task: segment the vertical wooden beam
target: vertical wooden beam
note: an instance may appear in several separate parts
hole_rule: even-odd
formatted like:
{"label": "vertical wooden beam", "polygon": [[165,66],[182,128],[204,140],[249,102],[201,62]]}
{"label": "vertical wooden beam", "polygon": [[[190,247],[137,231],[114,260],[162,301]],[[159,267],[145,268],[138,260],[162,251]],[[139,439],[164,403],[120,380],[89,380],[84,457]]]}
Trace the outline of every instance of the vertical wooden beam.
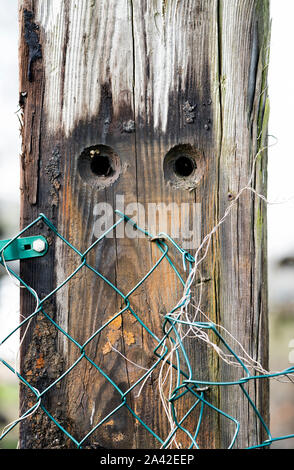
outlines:
{"label": "vertical wooden beam", "polygon": [[[147,212],[148,204],[197,203],[196,219],[202,224],[195,248],[222,216],[231,198],[248,182],[256,153],[266,144],[266,65],[269,23],[268,0],[187,0],[183,1],[147,0],[136,2],[132,0],[20,0],[20,88],[24,118],[22,165],[22,227],[42,212],[53,221],[62,235],[83,252],[96,240],[97,203],[107,203],[115,208],[118,196],[124,196],[124,204],[141,203]],[[212,320],[225,326],[255,358],[267,365],[266,215],[262,204],[248,191],[214,238],[203,267],[205,282],[202,308]],[[93,426],[120,403],[119,395],[96,369],[83,360],[44,397],[43,404],[68,432],[80,441]],[[81,345],[122,306],[120,297],[91,271],[83,268],[44,306],[47,313]],[[143,372],[111,350],[109,342],[132,361],[146,367],[153,361],[154,340],[128,312],[87,345],[86,352],[125,391]],[[22,373],[32,385],[43,391],[80,357],[80,350],[50,324],[42,314],[32,324],[23,342],[21,362]],[[106,238],[89,256],[86,261],[125,293],[142,278],[158,258],[154,245],[145,239],[118,238]],[[162,333],[162,314],[170,310],[181,296],[183,290],[165,264],[161,264],[149,280],[131,296],[132,305],[149,328],[159,337]],[[43,298],[70,275],[80,264],[80,258],[43,225],[37,229],[50,239],[51,246],[46,258],[21,264],[21,275]],[[123,408],[84,442],[89,447],[156,447],[159,443]],[[236,447],[244,447],[261,441],[263,431],[247,401],[238,389],[211,387],[206,399],[241,421],[241,428]],[[138,398],[135,391],[128,396],[128,404],[164,441],[169,428],[158,393],[158,374],[156,370]],[[41,410],[21,424],[20,443],[21,448],[67,447],[74,445]],[[188,339],[186,345],[197,378],[227,379],[240,376],[225,368],[211,351]],[[229,443],[233,427],[208,410],[199,439],[201,447],[226,447]],[[90,152],[110,150],[115,150],[118,176],[104,184],[91,170]],[[184,154],[195,162],[194,181],[173,175],[171,162]],[[257,161],[253,184],[258,191],[266,190],[266,151]],[[250,392],[267,421],[268,388],[251,385]],[[23,291],[21,301],[21,314],[27,314],[35,309],[33,298]],[[22,412],[29,407],[33,396],[21,387]],[[184,448],[190,444],[184,433],[178,437]],[[185,245],[186,239],[181,232],[176,242]],[[182,413],[187,409],[189,402],[178,405]],[[194,415],[188,426],[194,426]]]}

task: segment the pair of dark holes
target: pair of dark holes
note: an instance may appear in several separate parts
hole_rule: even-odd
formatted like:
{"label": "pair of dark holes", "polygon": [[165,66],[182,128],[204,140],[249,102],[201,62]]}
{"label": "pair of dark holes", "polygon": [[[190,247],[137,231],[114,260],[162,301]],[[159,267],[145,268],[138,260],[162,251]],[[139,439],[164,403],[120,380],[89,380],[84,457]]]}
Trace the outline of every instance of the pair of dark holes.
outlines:
{"label": "pair of dark holes", "polygon": [[[98,155],[93,158],[92,157],[90,165],[92,173],[93,173],[99,177],[103,176],[107,177],[111,176],[114,172],[109,157],[105,155]],[[195,162],[190,157],[184,156],[179,156],[174,162],[174,170],[175,174],[179,177],[186,177],[190,176],[193,172],[196,166]]]}
{"label": "pair of dark holes", "polygon": [[[78,163],[79,173],[84,180],[99,188],[105,187],[110,185],[119,177],[121,170],[120,160],[118,156],[111,147],[104,145],[96,145],[85,149],[80,156]],[[170,150],[166,155],[163,164],[165,174],[168,180],[174,180],[187,179],[192,176],[197,168],[195,154],[191,151],[192,147],[188,145],[178,145]]]}

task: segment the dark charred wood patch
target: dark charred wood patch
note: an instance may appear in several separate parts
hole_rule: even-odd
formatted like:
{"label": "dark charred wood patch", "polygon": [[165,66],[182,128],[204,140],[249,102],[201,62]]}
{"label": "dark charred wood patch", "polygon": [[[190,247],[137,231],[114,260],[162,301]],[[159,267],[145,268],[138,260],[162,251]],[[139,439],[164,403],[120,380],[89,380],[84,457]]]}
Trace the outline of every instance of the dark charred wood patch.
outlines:
{"label": "dark charred wood patch", "polygon": [[29,81],[32,82],[33,80],[33,63],[42,58],[42,50],[41,46],[39,42],[39,36],[37,32],[39,30],[39,26],[33,22],[34,14],[30,11],[25,8],[23,12],[24,22],[24,38],[29,50],[29,55],[27,75]]}

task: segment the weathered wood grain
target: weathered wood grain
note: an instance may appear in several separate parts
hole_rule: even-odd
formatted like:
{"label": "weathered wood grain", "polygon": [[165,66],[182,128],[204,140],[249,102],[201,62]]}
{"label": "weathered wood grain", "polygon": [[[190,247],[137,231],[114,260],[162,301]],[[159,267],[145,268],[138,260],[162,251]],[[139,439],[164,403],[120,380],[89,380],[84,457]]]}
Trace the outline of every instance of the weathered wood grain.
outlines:
{"label": "weathered wood grain", "polygon": [[[265,102],[266,98],[266,67],[269,23],[268,0],[186,0],[182,1],[126,0],[20,0],[20,92],[25,93],[22,168],[22,227],[42,211],[56,224],[61,234],[80,250],[84,250],[94,242],[95,207],[98,202],[115,203],[116,195],[124,195],[125,204],[139,202],[147,208],[147,203],[198,203],[196,217],[200,222],[201,238],[208,233],[223,214],[230,200],[248,181],[256,153],[266,142]],[[213,240],[201,273],[208,279],[204,287],[202,308],[213,320],[224,325],[253,356],[267,366],[266,213],[250,192],[245,194]],[[98,372],[83,360],[44,399],[45,406],[78,441],[100,420],[119,404],[119,396]],[[52,298],[46,309],[53,319],[81,344],[122,306],[121,299],[89,270],[84,268]],[[134,362],[148,368],[154,359],[153,352],[155,343],[130,314],[125,314],[89,344],[85,352],[125,390],[141,375],[142,371],[124,360],[109,348],[109,342]],[[79,357],[80,350],[40,317],[32,326],[23,344],[21,370],[37,388],[43,389],[51,383]],[[148,239],[107,238],[86,257],[90,264],[126,293],[144,276],[159,256],[155,246]],[[150,279],[129,298],[135,310],[151,330],[161,336],[162,314],[174,306],[181,296],[182,288],[163,262]],[[38,230],[53,239],[47,256],[37,261],[22,263],[21,274],[43,297],[71,274],[81,260],[43,227]],[[155,447],[159,443],[124,409],[111,418],[87,440],[86,447]],[[121,175],[113,184],[102,189],[79,176],[78,159],[84,149],[98,144],[108,145],[114,149],[121,161]],[[209,400],[241,421],[241,431],[236,446],[243,447],[261,440],[262,431],[247,402],[237,388],[212,388],[206,394]],[[166,181],[163,166],[165,155],[177,145],[194,147],[201,156],[198,169],[199,180],[196,186],[175,188]],[[169,428],[158,394],[158,377],[155,371],[138,398],[134,389],[127,402],[147,424],[164,439]],[[71,442],[40,412],[21,424],[20,447],[68,447]],[[187,339],[186,344],[197,378],[208,377],[217,379],[240,376],[221,366],[216,356],[202,346]],[[212,412],[208,412],[199,442],[202,447],[226,447],[232,436],[233,427]],[[25,11],[31,12],[30,21],[39,26],[34,31],[38,38],[42,57],[37,57],[30,65],[30,46],[25,37]],[[259,191],[266,190],[266,151],[257,162],[254,184]],[[258,389],[251,385],[250,392],[267,420],[267,386]],[[33,300],[22,292],[21,313],[34,311]],[[31,399],[30,394],[21,389],[21,402],[25,410]],[[187,436],[178,434],[184,448],[188,444]],[[44,366],[37,369],[35,357],[44,360]],[[182,413],[187,409],[188,403],[179,404]],[[187,426],[193,426],[194,415]],[[178,243],[186,242],[180,235]]]}

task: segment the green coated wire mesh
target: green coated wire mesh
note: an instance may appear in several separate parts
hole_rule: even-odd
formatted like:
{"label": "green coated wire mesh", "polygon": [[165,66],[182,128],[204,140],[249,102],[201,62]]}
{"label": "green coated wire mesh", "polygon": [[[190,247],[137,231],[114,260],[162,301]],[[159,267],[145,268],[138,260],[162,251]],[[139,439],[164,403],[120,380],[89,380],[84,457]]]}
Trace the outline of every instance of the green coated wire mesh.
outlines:
{"label": "green coated wire mesh", "polygon": [[[42,214],[15,237],[0,251],[1,263],[12,277],[36,299],[36,309],[29,315],[0,342],[1,347],[14,335],[18,334],[20,330],[29,328],[31,320],[41,316],[45,317],[55,329],[79,350],[79,358],[44,390],[38,390],[29,379],[18,372],[15,366],[0,358],[1,362],[12,374],[16,374],[21,384],[29,389],[34,400],[30,407],[15,421],[4,428],[0,440],[5,439],[12,429],[25,419],[32,415],[38,410],[42,410],[56,427],[69,438],[77,448],[83,448],[88,438],[124,407],[142,427],[156,439],[160,448],[167,448],[172,445],[179,430],[188,437],[191,449],[199,449],[198,439],[203,426],[205,411],[209,408],[235,425],[229,448],[234,448],[240,429],[240,420],[213,405],[207,397],[206,392],[209,387],[239,387],[264,430],[267,439],[248,448],[268,447],[275,441],[293,438],[294,434],[285,436],[273,437],[266,423],[246,388],[248,382],[284,377],[291,381],[289,375],[294,372],[294,367],[275,373],[267,373],[257,368],[253,372],[244,358],[229,344],[222,333],[222,328],[210,321],[188,320],[181,315],[181,308],[191,300],[192,290],[192,278],[188,276],[192,271],[195,259],[166,234],[160,234],[153,239],[159,251],[159,258],[149,271],[126,295],[102,274],[87,262],[87,254],[117,226],[127,221],[147,237],[152,236],[121,212],[117,211],[118,221],[111,227],[84,252],[82,253],[60,234],[48,218]],[[54,234],[66,244],[80,258],[80,264],[71,275],[41,300],[36,292],[15,272],[5,263],[5,250],[13,241],[38,224],[40,221],[44,222]],[[112,289],[122,300],[124,306],[97,330],[82,344],[57,324],[46,310],[46,302],[83,268],[88,269]],[[44,398],[80,363],[85,360],[119,393],[120,402],[115,408],[98,422],[94,423],[88,433],[82,436],[72,435],[67,427],[54,417],[46,408]],[[86,352],[86,346],[114,321],[127,313],[131,314],[151,337],[156,345],[154,352],[156,359],[152,366],[144,371],[136,381],[123,391],[115,378],[93,361]],[[161,338],[152,332],[132,306],[130,297],[151,275],[163,261],[167,262],[183,287],[184,294],[181,300],[164,318]],[[168,398],[171,421],[171,429],[167,437],[159,436],[156,430],[150,428],[131,407],[127,398],[136,387],[143,387],[147,379],[154,370],[161,367],[163,363],[168,363],[175,373],[175,379]],[[184,344],[182,330],[185,326],[202,335],[209,333],[214,340],[214,345],[221,345],[223,349],[216,347],[221,358],[231,357],[230,364],[236,364],[243,372],[243,377],[238,380],[226,382],[199,381],[192,367]],[[182,276],[175,263],[168,254],[171,246],[175,249],[186,274],[186,279]],[[177,405],[181,399],[189,398],[190,407],[180,419],[177,410]],[[185,426],[186,421],[197,408],[198,412],[193,431]],[[174,348],[174,360],[170,360],[169,347]]]}

